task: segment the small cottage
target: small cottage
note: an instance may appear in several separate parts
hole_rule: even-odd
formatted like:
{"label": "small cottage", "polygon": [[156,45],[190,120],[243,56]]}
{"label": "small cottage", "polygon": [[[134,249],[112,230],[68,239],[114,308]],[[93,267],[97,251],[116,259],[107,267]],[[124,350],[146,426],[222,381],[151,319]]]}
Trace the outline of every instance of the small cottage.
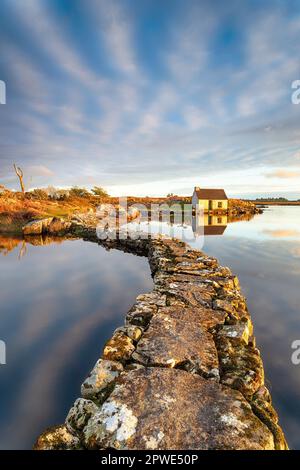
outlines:
{"label": "small cottage", "polygon": [[228,199],[224,189],[210,189],[195,187],[194,192],[192,198],[192,205],[193,211],[197,209],[202,209],[206,212],[215,211],[228,211]]}

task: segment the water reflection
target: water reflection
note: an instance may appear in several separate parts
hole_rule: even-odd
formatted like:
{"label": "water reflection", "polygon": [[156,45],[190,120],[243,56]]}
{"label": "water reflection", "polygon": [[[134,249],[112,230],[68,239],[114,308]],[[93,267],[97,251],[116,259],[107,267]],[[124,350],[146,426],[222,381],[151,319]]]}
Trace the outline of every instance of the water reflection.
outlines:
{"label": "water reflection", "polygon": [[[203,233],[205,236],[212,235],[223,235],[227,227],[228,221],[228,215],[212,215],[204,214],[204,218],[195,216],[193,217],[191,223],[193,232],[196,237],[203,236]],[[203,226],[204,223],[204,228]]]}
{"label": "water reflection", "polygon": [[2,254],[4,256],[8,255],[10,252],[18,247],[21,242],[22,244],[22,238],[20,237],[10,237],[0,236],[0,254]]}
{"label": "water reflection", "polygon": [[[291,344],[296,339],[300,339],[300,318],[299,314],[300,296],[299,290],[300,280],[300,265],[297,253],[300,252],[300,237],[295,241],[284,239],[247,238],[246,236],[238,236],[238,229],[234,235],[219,237],[207,237],[204,247],[205,252],[217,257],[223,264],[229,266],[239,277],[243,291],[248,300],[248,306],[252,316],[258,346],[261,351],[265,368],[267,384],[271,391],[275,407],[279,414],[281,424],[291,448],[300,449],[300,366],[293,365],[291,361]],[[300,210],[298,216],[300,221]]]}
{"label": "water reflection", "polygon": [[300,449],[300,366],[293,365],[291,361],[291,344],[296,339],[300,339],[300,318],[299,314],[300,296],[299,288],[300,282],[300,208],[279,206],[265,210],[263,214],[232,219],[204,219],[204,234],[202,225],[197,223],[195,218],[184,224],[173,224],[150,222],[151,230],[166,233],[170,232],[179,237],[183,237],[192,246],[218,258],[223,265],[228,266],[239,276],[242,288],[248,299],[248,306],[253,318],[258,346],[262,353],[266,374],[266,381],[272,393],[273,400],[280,417],[280,421],[291,448]]}
{"label": "water reflection", "polygon": [[36,246],[45,246],[56,243],[57,244],[62,244],[67,240],[72,238],[54,236],[42,235],[22,237],[23,236],[10,236],[0,235],[0,253],[4,256],[8,255],[12,251],[18,252],[18,259],[21,259],[27,252],[29,245]]}
{"label": "water reflection", "polygon": [[128,224],[123,225],[122,230],[126,229],[129,234],[136,236],[146,234],[154,234],[159,233],[178,238],[201,249],[203,245],[205,236],[216,235],[223,235],[228,225],[237,222],[249,221],[255,216],[251,214],[246,214],[239,217],[237,216],[233,217],[223,213],[217,214],[205,214],[197,213],[197,215],[192,215],[192,211],[183,212],[178,210],[176,213],[160,213],[162,214],[151,213],[150,217],[148,213],[142,214],[140,218]]}
{"label": "water reflection", "polygon": [[[34,239],[27,242],[14,238],[0,238],[0,251],[3,255],[0,261],[1,288],[0,293],[0,337],[7,342],[7,365],[0,368],[2,406],[0,428],[1,448],[29,448],[35,436],[48,425],[61,422],[70,404],[78,394],[80,383],[95,361],[112,330],[123,322],[124,314],[138,293],[151,289],[152,283],[146,259],[116,251],[108,252],[94,244],[81,241],[42,240],[43,246],[34,246]],[[170,230],[174,237],[186,232],[193,247],[202,249],[238,274],[254,322],[256,339],[264,360],[266,379],[290,447],[300,449],[300,367],[291,363],[291,343],[300,338],[299,293],[300,277],[300,207],[274,207],[260,215],[239,219],[206,220],[205,237],[198,236],[191,217],[190,223],[169,224],[159,220],[154,222],[142,221],[140,229],[151,226],[153,232]],[[222,233],[210,235],[210,230],[221,229]]]}
{"label": "water reflection", "polygon": [[7,344],[7,364],[0,367],[1,404],[0,421],[0,445],[2,449],[30,448],[37,435],[48,426],[62,422],[69,407],[80,392],[80,384],[101,353],[103,345],[114,329],[124,323],[124,315],[139,293],[151,290],[152,284],[149,267],[146,259],[113,250],[109,252],[95,244],[78,240],[40,239],[32,238],[24,242],[19,238],[0,237],[0,274],[1,278],[0,299],[0,338]]}

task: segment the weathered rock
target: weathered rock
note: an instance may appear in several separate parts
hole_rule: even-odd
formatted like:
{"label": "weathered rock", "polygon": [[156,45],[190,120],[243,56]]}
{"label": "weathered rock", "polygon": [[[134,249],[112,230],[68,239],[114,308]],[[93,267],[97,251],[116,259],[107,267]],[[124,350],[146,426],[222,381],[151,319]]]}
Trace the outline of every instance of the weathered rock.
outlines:
{"label": "weathered rock", "polygon": [[247,345],[249,341],[249,337],[251,336],[253,332],[252,323],[250,322],[239,322],[239,323],[232,325],[225,325],[219,330],[218,335],[230,338],[234,341],[238,342],[239,343],[243,343]]}
{"label": "weathered rock", "polygon": [[33,448],[35,450],[75,450],[81,448],[80,440],[75,436],[67,429],[66,425],[61,425],[59,426],[55,426],[48,429],[42,434],[38,438]]}
{"label": "weathered rock", "polygon": [[197,307],[193,309],[197,312],[197,315],[201,324],[203,328],[205,328],[209,330],[215,330],[216,327],[218,327],[223,324],[226,319],[226,312],[220,311],[216,311],[209,308],[206,308],[201,306],[197,306]]}
{"label": "weathered rock", "polygon": [[155,286],[152,292],[138,296],[135,304],[128,312],[125,326],[118,328],[105,346],[102,357],[82,386],[83,398],[76,401],[66,420],[68,429],[64,426],[49,431],[40,438],[39,448],[76,448],[80,446],[74,435],[80,438],[81,446],[93,449],[285,449],[287,446],[268,392],[264,384],[263,364],[253,336],[252,325],[245,299],[240,291],[238,281],[228,268],[221,267],[215,259],[190,249],[183,242],[161,236],[156,239],[125,239],[122,232],[116,232],[116,239],[110,239],[104,226],[107,238],[99,242],[94,225],[78,221],[74,233],[88,240],[95,241],[109,249],[116,248],[143,256],[148,256]]}
{"label": "weathered rock", "polygon": [[161,307],[153,318],[149,327],[138,344],[135,353],[131,356],[134,360],[148,366],[179,367],[188,368],[188,370],[214,377],[218,376],[218,357],[212,335],[205,330],[202,326],[196,309],[186,309],[178,307]]}
{"label": "weathered rock", "polygon": [[73,434],[80,433],[86,425],[91,417],[99,411],[98,407],[93,401],[84,399],[79,397],[75,402],[72,408],[70,409],[66,419],[66,425],[69,431]]}
{"label": "weathered rock", "polygon": [[219,299],[215,299],[213,303],[213,308],[217,310],[222,310],[226,312],[231,314],[235,313],[235,309],[231,302],[230,302],[227,300]]}
{"label": "weathered rock", "polygon": [[46,218],[39,220],[35,220],[28,223],[22,228],[24,236],[29,235],[54,234],[58,234],[65,233],[70,229],[71,223],[59,218],[55,217]]}
{"label": "weathered rock", "polygon": [[45,232],[49,234],[62,234],[66,232],[70,228],[71,224],[70,222],[65,221],[62,219],[55,217],[54,217],[45,229]]}
{"label": "weathered rock", "polygon": [[173,273],[169,274],[165,272],[158,271],[154,276],[155,284],[168,286],[170,282],[179,283],[189,283],[190,285],[197,286],[197,285],[202,286],[205,284],[214,287],[219,287],[218,283],[216,286],[216,281],[211,279],[204,273],[201,275],[177,273]]}
{"label": "weathered rock", "polygon": [[90,419],[84,430],[85,446],[92,449],[103,448],[126,449],[174,449],[178,450],[185,449],[213,450],[220,449],[246,449],[253,450],[274,449],[274,441],[272,433],[253,413],[250,406],[240,393],[201,377],[179,370],[159,368],[151,368],[128,372],[119,379],[118,384],[109,398],[102,406],[101,410]]}
{"label": "weathered rock", "polygon": [[116,331],[112,337],[105,345],[103,352],[103,358],[107,360],[114,361],[118,361],[125,362],[130,359],[131,356],[135,349],[132,341],[124,332]]}
{"label": "weathered rock", "polygon": [[140,215],[140,211],[135,207],[129,207],[127,213],[127,218],[128,220],[132,220],[138,218]]}
{"label": "weathered rock", "polygon": [[278,416],[271,403],[268,401],[263,400],[257,397],[255,397],[250,403],[253,411],[258,418],[269,428],[272,433],[274,438],[275,450],[288,450],[288,446],[284,435],[282,430],[278,424]]}
{"label": "weathered rock", "polygon": [[219,358],[221,375],[221,382],[242,392],[245,397],[250,398],[264,385],[264,373],[263,366],[259,351],[251,345],[238,344],[234,339],[223,336],[217,336],[217,346]]}
{"label": "weathered rock", "polygon": [[192,371],[215,377],[218,376],[218,357],[213,338],[201,325],[197,310],[174,307],[162,307],[153,318],[148,329],[144,334],[137,346],[136,351],[132,356],[133,359],[145,365],[168,367],[186,367]]}
{"label": "weathered rock", "polygon": [[129,325],[122,327],[117,328],[116,332],[121,332],[127,335],[132,341],[136,343],[141,337],[143,333],[143,331],[142,327],[139,327],[135,325],[130,325],[129,323]]}
{"label": "weathered rock", "polygon": [[121,363],[110,360],[99,359],[92,370],[89,375],[83,383],[81,387],[81,393],[84,398],[89,399],[95,399],[100,402],[105,400],[113,388],[115,380],[123,370],[123,367]]}
{"label": "weathered rock", "polygon": [[207,307],[211,307],[212,303],[212,300],[216,294],[212,286],[205,285],[204,283],[200,284],[194,284],[190,282],[172,282],[172,276],[169,284],[166,288],[167,298],[169,303],[171,298],[175,299],[179,299],[183,301],[187,306],[196,306],[201,305]]}
{"label": "weathered rock", "polygon": [[126,323],[138,326],[145,327],[149,324],[150,320],[157,311],[158,307],[154,304],[150,304],[146,302],[138,302],[130,309],[126,316]]}
{"label": "weathered rock", "polygon": [[105,217],[109,215],[115,215],[116,211],[116,208],[111,204],[101,203],[97,208],[97,214],[98,218],[101,218]]}
{"label": "weathered rock", "polygon": [[153,292],[138,295],[136,299],[138,301],[136,302],[146,303],[150,305],[162,306],[166,306],[166,295],[161,294],[160,292],[156,292],[152,291]]}
{"label": "weathered rock", "polygon": [[47,229],[51,222],[52,222],[53,218],[51,217],[52,218],[48,218],[39,220],[35,220],[30,222],[25,225],[22,229],[24,235],[41,235],[42,233],[46,233]]}

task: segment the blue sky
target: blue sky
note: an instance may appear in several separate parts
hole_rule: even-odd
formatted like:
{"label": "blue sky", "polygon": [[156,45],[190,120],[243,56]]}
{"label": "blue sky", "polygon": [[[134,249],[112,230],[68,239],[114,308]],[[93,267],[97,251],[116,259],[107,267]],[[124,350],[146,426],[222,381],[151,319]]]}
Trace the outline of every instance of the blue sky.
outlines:
{"label": "blue sky", "polygon": [[24,169],[27,187],[44,186],[103,185],[114,195],[163,195],[167,193],[190,194],[194,186],[225,187],[230,196],[284,195],[300,198],[300,106],[291,103],[292,82],[300,78],[300,2],[292,0],[209,0],[25,0],[0,0],[0,80],[5,81],[7,89],[7,105],[0,105],[0,183],[17,189],[17,182],[11,165],[14,161]]}

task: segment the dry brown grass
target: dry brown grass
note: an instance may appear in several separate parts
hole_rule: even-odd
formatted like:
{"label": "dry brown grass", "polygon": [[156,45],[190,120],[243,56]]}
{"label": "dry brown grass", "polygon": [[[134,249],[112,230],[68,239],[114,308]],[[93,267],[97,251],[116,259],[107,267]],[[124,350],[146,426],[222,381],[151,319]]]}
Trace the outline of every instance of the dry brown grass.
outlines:
{"label": "dry brown grass", "polygon": [[87,198],[73,197],[62,201],[50,200],[42,200],[32,199],[21,194],[8,191],[6,191],[0,195],[0,232],[9,233],[20,233],[23,225],[32,220],[47,217],[60,217],[67,218],[77,212],[85,212],[99,204],[99,199],[93,196]]}

